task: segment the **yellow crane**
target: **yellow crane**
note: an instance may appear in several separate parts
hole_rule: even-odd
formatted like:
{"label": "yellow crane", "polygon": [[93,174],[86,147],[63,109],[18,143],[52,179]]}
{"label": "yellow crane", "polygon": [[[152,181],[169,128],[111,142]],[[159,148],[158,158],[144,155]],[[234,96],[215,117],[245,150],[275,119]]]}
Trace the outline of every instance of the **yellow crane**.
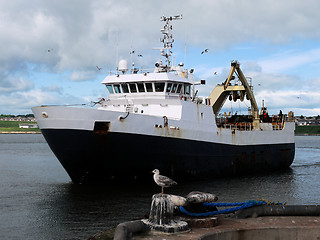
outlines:
{"label": "yellow crane", "polygon": [[[231,69],[227,78],[224,84],[216,86],[213,90],[209,96],[210,101],[213,108],[214,113],[217,115],[221,109],[226,100],[230,94],[237,91],[241,92],[245,91],[247,95],[247,99],[250,101],[252,110],[253,124],[254,129],[259,129],[259,109],[250,85],[248,83],[242,71],[241,71],[239,62],[235,61],[231,61]],[[242,84],[243,85],[231,85],[231,80],[235,79],[234,73],[236,73],[238,77]]]}

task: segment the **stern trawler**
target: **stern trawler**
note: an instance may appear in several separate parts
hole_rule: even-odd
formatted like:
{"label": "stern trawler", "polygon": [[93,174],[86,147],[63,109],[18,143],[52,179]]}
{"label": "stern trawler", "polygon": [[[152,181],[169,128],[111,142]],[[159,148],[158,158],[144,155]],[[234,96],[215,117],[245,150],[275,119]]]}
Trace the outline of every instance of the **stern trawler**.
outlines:
{"label": "stern trawler", "polygon": [[[175,66],[171,59],[174,40],[172,36],[172,20],[182,19],[181,15],[173,17],[161,17],[164,24],[161,41],[164,46],[159,51],[164,60],[156,62],[154,69],[150,71],[134,68],[130,70],[127,61],[121,60],[116,72],[105,77],[102,82],[109,94],[108,98],[101,98],[94,107],[64,106],[40,106],[32,108],[43,135],[54,153],[74,183],[103,182],[114,180],[137,180],[151,177],[150,171],[158,168],[162,173],[175,179],[194,179],[224,176],[252,174],[288,168],[293,161],[295,152],[294,133],[295,126],[293,112],[271,116],[264,105],[260,112],[250,85],[240,68],[239,62],[231,61],[231,70],[224,83],[217,85],[209,96],[204,98],[198,97],[197,85],[205,84],[205,80],[195,81],[193,77],[193,70],[185,69],[183,62]],[[228,99],[235,101],[247,99],[251,104],[247,115],[218,114]]]}

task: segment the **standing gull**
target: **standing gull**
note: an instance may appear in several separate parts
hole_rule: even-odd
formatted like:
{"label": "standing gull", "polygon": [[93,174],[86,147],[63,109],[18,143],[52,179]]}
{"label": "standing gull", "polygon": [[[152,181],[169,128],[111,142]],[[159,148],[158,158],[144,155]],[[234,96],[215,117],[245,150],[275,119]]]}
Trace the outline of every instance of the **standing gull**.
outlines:
{"label": "standing gull", "polygon": [[163,195],[164,191],[164,187],[170,187],[174,185],[177,185],[177,183],[171,179],[165,176],[159,175],[159,173],[160,173],[158,169],[156,169],[151,172],[154,173],[154,177],[153,175],[154,180],[156,183],[158,185],[162,187],[162,192],[161,192]]}

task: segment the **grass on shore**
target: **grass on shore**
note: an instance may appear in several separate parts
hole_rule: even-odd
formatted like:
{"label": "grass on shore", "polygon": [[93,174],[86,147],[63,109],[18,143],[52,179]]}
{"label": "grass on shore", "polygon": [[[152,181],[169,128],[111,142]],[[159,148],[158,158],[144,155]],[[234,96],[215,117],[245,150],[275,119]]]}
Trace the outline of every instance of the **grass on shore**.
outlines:
{"label": "grass on shore", "polygon": [[19,124],[36,124],[36,122],[30,122],[12,121],[0,121],[0,132],[22,132],[20,133],[28,132],[41,132],[39,128],[19,128]]}
{"label": "grass on shore", "polygon": [[312,126],[296,126],[295,133],[295,134],[299,134],[316,135],[320,135],[320,126],[318,125],[314,125]]}

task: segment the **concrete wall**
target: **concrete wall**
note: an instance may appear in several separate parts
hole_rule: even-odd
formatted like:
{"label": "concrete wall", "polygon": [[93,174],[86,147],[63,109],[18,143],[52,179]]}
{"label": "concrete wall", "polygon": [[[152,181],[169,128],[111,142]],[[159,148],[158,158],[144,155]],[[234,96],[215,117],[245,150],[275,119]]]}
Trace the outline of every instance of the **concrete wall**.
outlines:
{"label": "concrete wall", "polygon": [[224,232],[216,233],[212,233],[205,235],[200,238],[202,240],[242,240],[246,239],[263,240],[292,240],[316,240],[320,239],[320,228],[311,228],[305,227],[301,228],[291,227],[287,227],[285,228],[275,228],[265,229],[233,230]]}

